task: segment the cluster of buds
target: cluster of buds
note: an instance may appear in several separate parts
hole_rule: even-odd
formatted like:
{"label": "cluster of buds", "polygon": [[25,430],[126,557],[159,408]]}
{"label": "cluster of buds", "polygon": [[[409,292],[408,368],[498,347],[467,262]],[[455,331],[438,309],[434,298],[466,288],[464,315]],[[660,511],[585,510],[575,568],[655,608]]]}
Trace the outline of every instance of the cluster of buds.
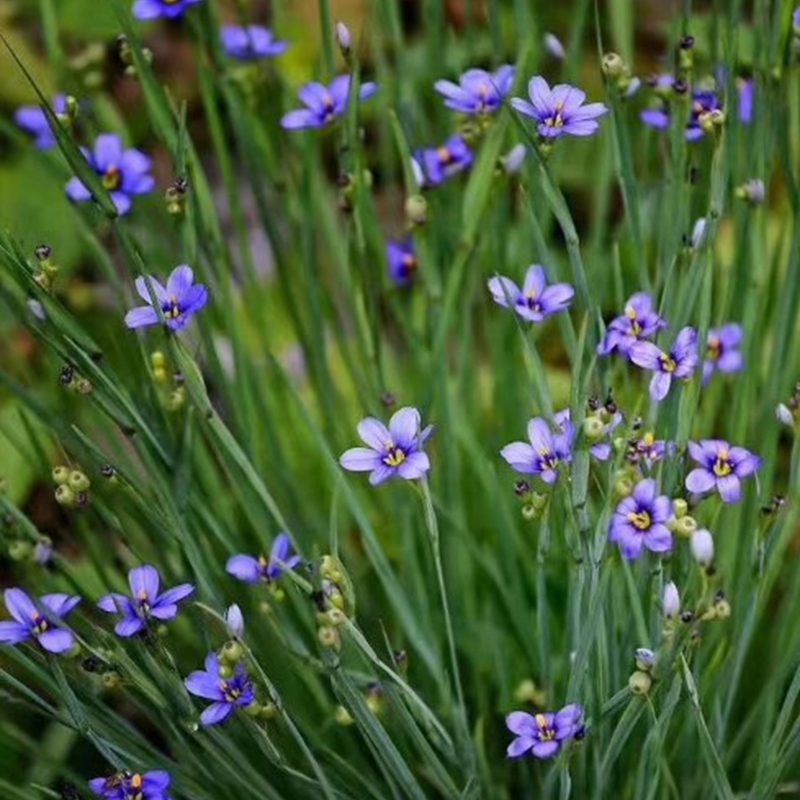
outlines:
{"label": "cluster of buds", "polygon": [[632,95],[639,87],[640,81],[632,76],[630,68],[624,58],[615,52],[609,52],[604,55],[601,63],[602,71],[610,85],[614,86],[621,96],[628,97]]}
{"label": "cluster of buds", "polygon": [[638,648],[635,652],[634,656],[635,664],[635,669],[628,679],[628,687],[631,693],[638,696],[648,695],[654,680],[654,674],[656,663],[655,653],[651,650],[647,648]]}
{"label": "cluster of buds", "polygon": [[35,282],[44,290],[49,292],[52,291],[55,280],[59,271],[58,265],[53,261],[51,248],[47,244],[43,244],[36,247],[34,252],[38,265],[38,269],[34,275]]}
{"label": "cluster of buds", "polygon": [[91,483],[88,477],[79,469],[71,469],[63,464],[53,468],[52,477],[56,485],[55,496],[56,501],[66,508],[87,506],[89,502],[89,491]]}
{"label": "cluster of buds", "polygon": [[184,406],[186,398],[186,393],[183,376],[179,373],[173,373],[168,370],[166,357],[162,351],[154,351],[149,359],[154,382],[159,392],[159,397],[165,409],[170,412],[176,412]]}
{"label": "cluster of buds", "polygon": [[[731,606],[724,593],[720,588],[711,597],[710,601],[704,601],[697,610],[682,609],[679,592],[674,582],[669,582],[664,589],[662,600],[662,610],[664,618],[663,636],[667,641],[671,641],[675,634],[678,624],[689,625],[695,622],[723,621],[728,619],[732,612]],[[694,643],[699,643],[700,639],[699,631],[695,627],[691,632],[691,638]]]}
{"label": "cluster of buds", "polygon": [[779,421],[786,426],[796,430],[800,419],[800,381],[795,385],[789,398],[786,403],[779,404],[776,408],[776,416]]}
{"label": "cluster of buds", "polygon": [[81,376],[73,365],[67,364],[61,370],[59,374],[59,384],[64,388],[72,392],[83,395],[89,395],[93,390],[93,385],[89,380]]}
{"label": "cluster of buds", "polygon": [[522,514],[523,518],[529,521],[537,519],[540,517],[547,505],[548,499],[548,495],[544,495],[533,491],[527,480],[518,480],[515,484],[514,490],[516,495],[522,503]]}
{"label": "cluster of buds", "polygon": [[[603,403],[600,398],[596,396],[590,397],[587,404],[587,413],[582,424],[582,430],[583,434],[590,444],[594,445],[609,435],[623,423],[623,417],[610,393]],[[610,447],[607,452],[610,454]]]}
{"label": "cluster of buds", "polygon": [[[117,51],[120,61],[123,65],[125,74],[130,77],[136,77],[136,69],[134,56],[132,47],[128,39],[125,35],[119,35],[117,39]],[[152,63],[152,53],[148,48],[143,48],[142,52],[145,59],[148,63]]]}
{"label": "cluster of buds", "polygon": [[317,633],[319,643],[323,648],[338,650],[341,643],[339,629],[347,620],[346,608],[352,607],[352,591],[349,579],[340,561],[330,555],[324,555],[320,563],[321,589],[312,594],[312,599],[316,607]]}
{"label": "cluster of buds", "polygon": [[167,211],[170,215],[177,216],[184,215],[188,190],[189,186],[188,181],[184,176],[178,176],[174,181],[171,186],[166,189],[164,196]]}

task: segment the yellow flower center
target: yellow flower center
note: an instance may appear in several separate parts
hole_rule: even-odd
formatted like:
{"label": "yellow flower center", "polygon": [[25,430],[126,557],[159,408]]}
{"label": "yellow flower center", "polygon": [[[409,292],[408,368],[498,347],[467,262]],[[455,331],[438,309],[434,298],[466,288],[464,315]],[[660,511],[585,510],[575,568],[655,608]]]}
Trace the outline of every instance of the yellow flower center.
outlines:
{"label": "yellow flower center", "polygon": [[165,308],[163,309],[165,317],[169,319],[178,319],[181,315],[181,310],[178,301],[178,299],[174,296],[169,297]]}
{"label": "yellow flower center", "polygon": [[394,467],[400,466],[406,459],[406,453],[400,448],[395,446],[394,443],[390,442],[387,447],[387,451],[383,461],[387,466]]}
{"label": "yellow flower center", "polygon": [[642,440],[644,445],[649,448],[652,447],[655,441],[654,435],[651,431],[644,434]]}
{"label": "yellow flower center", "polygon": [[539,737],[540,741],[551,741],[555,736],[555,731],[548,727],[546,717],[542,714],[538,714],[534,717],[539,730]]}
{"label": "yellow flower center", "polygon": [[32,615],[32,622],[36,633],[41,634],[45,633],[49,628],[47,620],[38,612],[34,612]]}
{"label": "yellow flower center", "polygon": [[667,373],[674,373],[677,368],[677,365],[674,359],[670,356],[666,354],[662,354],[660,357],[661,366],[663,371]]}
{"label": "yellow flower center", "polygon": [[418,259],[413,255],[408,253],[403,256],[402,265],[405,273],[413,273],[417,269],[418,263]]}
{"label": "yellow flower center", "polygon": [[729,461],[729,456],[727,451],[720,451],[713,467],[714,474],[718,477],[724,477],[728,475],[732,472],[732,467]]}
{"label": "yellow flower center", "polygon": [[443,165],[447,165],[453,162],[453,156],[450,150],[445,146],[440,146],[436,151],[438,160]]}
{"label": "yellow flower center", "polygon": [[636,513],[632,511],[628,516],[628,520],[637,530],[644,531],[649,529],[652,521],[649,513],[645,511]]}
{"label": "yellow flower center", "polygon": [[122,177],[120,170],[115,165],[107,169],[103,175],[101,181],[103,186],[106,190],[111,191],[118,189],[121,183]]}
{"label": "yellow flower center", "polygon": [[722,348],[721,340],[715,336],[709,338],[707,349],[707,359],[715,361],[720,359]]}

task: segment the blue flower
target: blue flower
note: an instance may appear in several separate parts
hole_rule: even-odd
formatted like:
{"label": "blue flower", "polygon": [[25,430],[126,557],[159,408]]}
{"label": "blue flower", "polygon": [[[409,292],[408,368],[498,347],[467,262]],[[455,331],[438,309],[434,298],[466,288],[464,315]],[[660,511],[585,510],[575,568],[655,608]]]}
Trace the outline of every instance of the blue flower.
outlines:
{"label": "blue flower", "polygon": [[161,18],[173,19],[181,17],[191,6],[203,1],[201,0],[135,0],[132,11],[134,17],[139,20],[146,21]]}
{"label": "blue flower", "polygon": [[[351,79],[350,75],[343,75],[335,78],[328,87],[316,82],[310,83],[302,87],[298,93],[299,98],[306,107],[288,112],[281,120],[281,124],[284,129],[326,128],[342,115],[347,108]],[[361,101],[368,99],[377,91],[377,84],[367,81],[360,86],[359,97]]]}
{"label": "blue flower", "polygon": [[691,377],[698,363],[697,342],[697,334],[694,328],[684,327],[678,334],[672,347],[669,352],[662,351],[653,343],[640,341],[633,344],[629,352],[630,360],[635,364],[654,373],[649,388],[651,398],[656,401],[662,401],[669,391],[673,379],[687,379]]}
{"label": "blue flower", "polygon": [[256,25],[240,26],[226,25],[221,28],[221,43],[226,54],[231,58],[242,61],[250,61],[275,57],[285,52],[288,47],[288,43],[274,39],[273,32],[264,26]]}
{"label": "blue flower", "polygon": [[[137,149],[123,149],[121,138],[115,134],[100,134],[95,141],[94,153],[82,147],[82,152],[92,168],[99,176],[103,186],[109,193],[119,215],[126,215],[131,209],[133,196],[147,194],[155,189],[155,181],[151,174],[151,159]],[[75,177],[66,184],[66,194],[74,202],[89,202],[93,196],[79,178]]]}
{"label": "blue flower", "polygon": [[470,168],[473,162],[473,154],[461,136],[455,135],[449,138],[441,147],[428,147],[416,152],[412,162],[416,179],[420,186],[429,188],[439,185],[452,176]]}
{"label": "blue flower", "polygon": [[535,120],[539,135],[549,140],[567,135],[583,137],[594,135],[599,129],[598,119],[607,113],[608,109],[601,103],[583,104],[586,98],[586,93],[577,88],[566,84],[556,85],[551,89],[548,83],[539,75],[530,80],[528,87],[530,102],[520,98],[513,98],[510,103],[518,112]]}
{"label": "blue flower", "polygon": [[227,572],[245,583],[272,582],[276,581],[284,571],[295,569],[301,560],[300,556],[291,554],[292,549],[289,537],[281,531],[275,538],[268,558],[263,556],[256,558],[252,556],[241,554],[231,557],[227,563],[226,568]]}
{"label": "blue flower", "polygon": [[201,714],[201,723],[205,726],[221,724],[237,709],[251,705],[256,699],[255,691],[243,664],[237,664],[231,676],[226,678],[220,677],[220,663],[216,654],[210,653],[205,660],[205,670],[192,672],[184,682],[188,691],[194,695],[213,702]]}
{"label": "blue flower", "polygon": [[129,582],[131,597],[116,593],[105,595],[98,603],[98,608],[108,613],[122,613],[122,619],[115,625],[115,632],[122,637],[129,637],[142,631],[151,618],[161,621],[173,620],[178,611],[177,603],[194,593],[194,587],[190,584],[182,584],[159,594],[160,577],[156,569],[148,565],[133,568],[129,573]]}
{"label": "blue flower", "polygon": [[403,287],[407,286],[413,282],[418,266],[418,260],[412,239],[408,239],[402,242],[391,241],[387,243],[386,250],[389,275],[393,282],[398,286]]}
{"label": "blue flower", "polygon": [[149,305],[133,308],[125,315],[125,323],[128,328],[134,329],[160,324],[158,314],[152,303],[149,287],[160,305],[167,325],[174,332],[182,330],[194,315],[204,308],[208,301],[208,291],[204,284],[193,284],[193,271],[186,265],[180,265],[173,270],[168,279],[166,288],[150,275],[148,284],[144,277],[137,278],[135,284],[138,294]]}
{"label": "blue flower", "polygon": [[513,712],[506,717],[506,726],[516,737],[507,747],[507,757],[518,758],[528,753],[539,759],[549,759],[556,755],[569,739],[580,738],[584,735],[583,710],[579,704],[571,704],[557,712],[547,712],[534,715],[519,711]]}
{"label": "blue flower", "polygon": [[170,775],[164,771],[151,771],[140,774],[123,771],[108,777],[99,777],[89,781],[89,788],[97,796],[106,800],[171,800],[168,792],[171,781]]}
{"label": "blue flower", "polygon": [[463,74],[457,84],[447,80],[438,80],[434,86],[435,90],[445,98],[445,105],[451,109],[469,115],[483,115],[492,114],[498,110],[511,88],[515,74],[514,66],[504,65],[493,73],[480,69],[470,69]]}
{"label": "blue flower", "polygon": [[61,620],[69,614],[82,599],[61,593],[50,594],[40,597],[38,602],[33,601],[24,591],[18,588],[10,588],[4,591],[5,604],[14,621],[0,621],[0,644],[14,645],[34,639],[43,649],[55,654],[62,654],[73,648],[74,636],[72,632],[61,626]]}
{"label": "blue flower", "polygon": [[364,418],[357,426],[359,437],[369,446],[348,449],[340,458],[340,464],[344,469],[357,472],[370,472],[370,483],[376,486],[391,478],[399,477],[409,481],[423,477],[430,468],[429,458],[421,448],[432,432],[432,425],[421,430],[421,419],[418,409],[411,407],[403,407],[392,416],[388,427],[378,420],[371,417]]}
{"label": "blue flower", "polygon": [[[45,112],[38,106],[22,106],[15,112],[14,117],[17,126],[33,136],[36,148],[44,151],[53,148],[56,144],[56,140]],[[57,115],[63,115],[67,113],[67,99],[65,94],[59,94],[54,97],[52,105],[53,112]]]}
{"label": "blue flower", "polygon": [[544,268],[539,265],[531,265],[528,269],[521,289],[511,279],[502,276],[490,278],[487,285],[495,303],[506,308],[512,308],[522,318],[529,322],[540,323],[545,321],[549,316],[566,311],[569,307],[575,294],[573,287],[565,283],[559,283],[548,285]]}
{"label": "blue flower", "polygon": [[562,416],[557,422],[557,433],[553,432],[546,421],[539,417],[531,419],[528,425],[529,442],[514,442],[501,449],[501,455],[512,468],[519,473],[536,475],[549,485],[556,482],[562,465],[571,461],[571,452],[574,435],[574,428],[570,422]]}

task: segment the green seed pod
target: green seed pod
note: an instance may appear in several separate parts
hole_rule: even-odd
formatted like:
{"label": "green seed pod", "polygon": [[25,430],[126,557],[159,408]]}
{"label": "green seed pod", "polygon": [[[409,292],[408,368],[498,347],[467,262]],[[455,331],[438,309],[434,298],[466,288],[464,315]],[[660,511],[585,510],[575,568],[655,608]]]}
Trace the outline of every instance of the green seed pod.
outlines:
{"label": "green seed pod", "polygon": [[9,556],[11,560],[19,562],[29,560],[33,553],[33,547],[29,542],[22,540],[15,540],[10,543],[8,549]]}
{"label": "green seed pod", "polygon": [[240,661],[244,654],[244,649],[239,642],[233,640],[226,643],[223,647],[220,653],[220,659],[228,665],[234,665]]}
{"label": "green seed pod", "polygon": [[409,196],[405,203],[405,212],[408,223],[412,226],[417,226],[424,225],[427,220],[428,205],[426,199],[420,194]]}
{"label": "green seed pod", "polygon": [[278,714],[278,710],[275,704],[271,702],[261,705],[259,717],[262,721],[269,721],[275,718]]}
{"label": "green seed pod", "polygon": [[52,475],[54,482],[58,485],[62,485],[67,483],[69,479],[70,473],[69,469],[64,466],[57,466],[52,470]]}
{"label": "green seed pod", "polygon": [[523,518],[527,521],[531,521],[537,518],[540,512],[531,504],[527,504],[522,507],[522,514]]}
{"label": "green seed pod", "polygon": [[625,475],[618,478],[614,485],[614,492],[617,497],[622,498],[628,497],[632,493],[634,486],[633,482],[629,476]]}
{"label": "green seed pod", "polygon": [[673,526],[675,534],[683,538],[691,538],[692,534],[698,529],[698,523],[694,518],[688,515],[685,515],[675,521]]}
{"label": "green seed pod", "polygon": [[589,441],[594,442],[602,438],[605,432],[605,426],[602,420],[596,416],[587,416],[583,422],[583,430],[584,434]]}
{"label": "green seed pod", "polygon": [[336,627],[340,626],[346,622],[347,618],[343,611],[338,608],[333,608],[328,611],[326,615],[328,623]]}
{"label": "green seed pod", "polygon": [[679,519],[685,516],[688,512],[688,504],[686,500],[680,498],[673,501],[673,508],[674,516]]}
{"label": "green seed pod", "polygon": [[116,670],[109,670],[103,674],[102,681],[104,688],[112,690],[118,687],[122,681],[121,675]]}
{"label": "green seed pod", "polygon": [[637,670],[629,676],[628,687],[632,694],[639,696],[648,694],[652,685],[652,678],[648,673]]}
{"label": "green seed pod", "polygon": [[717,618],[723,620],[729,618],[732,612],[730,604],[727,600],[721,599],[716,602],[714,606]]}
{"label": "green seed pod", "polygon": [[220,679],[226,680],[232,677],[234,673],[234,669],[226,663],[222,663],[219,667],[218,672]]}
{"label": "green seed pod", "polygon": [[61,505],[67,507],[73,507],[76,503],[76,494],[65,484],[57,487],[55,494],[56,501]]}
{"label": "green seed pod", "polygon": [[262,711],[262,706],[258,702],[254,702],[245,707],[245,711],[247,715],[254,718],[258,718]]}
{"label": "green seed pod", "polygon": [[610,78],[615,79],[625,76],[628,72],[628,68],[624,59],[618,54],[614,52],[610,52],[603,55],[601,66],[603,73]]}
{"label": "green seed pod", "polygon": [[336,629],[328,626],[319,627],[318,634],[318,640],[321,645],[326,648],[337,649],[340,643],[340,638]]}
{"label": "green seed pod", "polygon": [[539,511],[543,510],[546,506],[549,500],[549,496],[545,494],[533,493],[531,497],[531,503],[534,508]]}
{"label": "green seed pod", "polygon": [[71,489],[76,493],[88,491],[91,485],[90,481],[86,475],[79,470],[74,470],[70,472],[68,482]]}

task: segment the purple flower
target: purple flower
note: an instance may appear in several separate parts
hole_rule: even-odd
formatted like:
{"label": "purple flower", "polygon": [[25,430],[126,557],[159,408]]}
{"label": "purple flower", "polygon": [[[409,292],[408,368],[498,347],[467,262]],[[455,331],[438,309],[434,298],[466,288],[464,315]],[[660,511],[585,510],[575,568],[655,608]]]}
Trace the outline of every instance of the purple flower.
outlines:
{"label": "purple flower", "polygon": [[227,632],[232,637],[236,639],[243,638],[245,626],[243,614],[238,604],[232,604],[227,610],[224,618]]}
{"label": "purple flower", "polygon": [[[709,91],[694,91],[692,97],[689,118],[686,125],[685,137],[689,142],[697,141],[705,135],[700,123],[700,116],[722,108],[716,93]],[[670,123],[669,106],[662,102],[660,108],[644,110],[639,117],[647,125],[659,130],[666,130]],[[662,80],[668,79],[671,87],[674,82],[671,76],[662,76]]]}
{"label": "purple flower", "polygon": [[14,645],[34,639],[45,650],[59,655],[70,650],[74,644],[74,634],[60,625],[60,621],[70,613],[81,600],[80,597],[59,593],[42,595],[37,602],[33,600],[20,588],[10,588],[4,591],[5,604],[14,621],[0,621],[0,644]]}
{"label": "purple flower", "polygon": [[[56,140],[45,112],[38,106],[22,106],[15,112],[14,119],[18,127],[30,134],[34,137],[34,143],[36,148],[44,151],[53,148],[56,144]],[[63,115],[67,113],[67,99],[65,94],[59,94],[54,97],[52,107],[53,112],[57,115]]]}
{"label": "purple flower", "polygon": [[567,283],[558,283],[547,286],[545,269],[539,265],[531,265],[527,271],[522,289],[507,277],[492,277],[487,284],[495,302],[501,306],[514,309],[519,316],[530,322],[541,322],[551,315],[565,311],[569,306],[574,296],[574,289]]}
{"label": "purple flower", "polygon": [[618,505],[609,525],[609,541],[617,543],[624,558],[631,560],[640,557],[643,548],[658,553],[669,552],[672,548],[672,535],[665,523],[672,515],[672,502],[666,495],[656,496],[657,486],[654,479],[646,479],[639,482],[634,488],[631,496],[627,497]]}
{"label": "purple flower", "polygon": [[703,365],[703,383],[707,382],[715,371],[723,373],[739,373],[743,367],[743,358],[739,349],[742,339],[742,327],[737,324],[728,324],[719,328],[708,330],[706,358]]}
{"label": "purple flower", "polygon": [[543,39],[544,46],[548,53],[554,58],[560,61],[565,59],[566,53],[564,46],[560,40],[553,34],[549,32],[546,32]]}
{"label": "purple flower", "polygon": [[260,582],[272,583],[278,579],[284,571],[294,570],[301,561],[300,555],[292,555],[292,547],[289,537],[281,531],[276,537],[272,545],[269,557],[262,556],[258,558],[242,554],[231,557],[226,566],[226,571],[243,582],[252,584]]}
{"label": "purple flower", "polygon": [[[350,75],[343,75],[335,78],[328,87],[316,82],[309,83],[301,88],[298,93],[299,98],[307,108],[290,111],[281,119],[281,124],[284,129],[324,128],[331,124],[344,113],[347,107],[351,79]],[[361,101],[368,99],[377,91],[377,84],[368,81],[360,86],[359,96]]]}
{"label": "purple flower", "polygon": [[[124,150],[121,138],[115,134],[100,134],[96,139],[93,153],[83,147],[82,151],[90,166],[98,175],[104,188],[108,191],[119,215],[126,215],[131,209],[133,196],[147,194],[153,191],[155,182],[151,174],[151,159],[137,149]],[[66,185],[66,195],[74,202],[89,202],[93,196],[79,178],[73,177]]]}
{"label": "purple flower", "polygon": [[536,76],[528,83],[529,102],[520,98],[513,98],[510,103],[518,112],[535,120],[539,134],[542,138],[558,138],[565,135],[579,136],[583,137],[595,134],[599,128],[598,118],[606,114],[608,109],[601,102],[583,105],[586,95],[582,90],[566,84],[556,85],[551,89],[547,82],[540,76]]}
{"label": "purple flower", "polygon": [[199,312],[208,303],[208,291],[205,285],[193,283],[193,271],[188,265],[180,265],[173,270],[168,279],[166,287],[150,275],[149,282],[143,277],[136,278],[135,284],[138,294],[148,304],[131,309],[125,316],[125,323],[128,328],[135,329],[159,324],[160,320],[157,311],[153,306],[149,289],[151,289],[160,306],[167,325],[171,331],[178,332],[186,326],[193,315]]}
{"label": "purple flower", "polygon": [[661,329],[666,327],[666,323],[654,309],[652,299],[648,294],[642,292],[632,295],[627,301],[624,314],[617,317],[609,324],[605,335],[596,352],[600,355],[608,355],[615,351],[628,356],[632,346],[637,342],[655,335]]}
{"label": "purple flower", "polygon": [[552,484],[556,482],[562,464],[571,462],[571,451],[574,429],[570,423],[562,418],[558,424],[558,432],[554,433],[543,418],[538,417],[530,420],[527,431],[530,442],[514,442],[504,447],[500,454],[513,469],[519,473],[538,475],[545,483]]}
{"label": "purple flower", "polygon": [[170,775],[164,771],[150,771],[142,774],[123,771],[108,777],[100,777],[89,781],[89,788],[97,796],[106,800],[171,800],[168,792],[171,781]]}
{"label": "purple flower", "polygon": [[446,180],[456,174],[469,169],[473,161],[473,154],[461,136],[453,135],[442,146],[425,148],[417,152],[412,162],[417,179],[421,186],[428,188],[440,185]]}
{"label": "purple flower", "polygon": [[637,342],[630,347],[629,356],[632,362],[643,368],[654,372],[650,385],[650,396],[657,401],[663,400],[669,392],[673,378],[686,379],[691,376],[698,363],[697,344],[697,335],[695,329],[686,326],[678,334],[672,347],[668,353],[663,352],[655,345],[649,342]]}
{"label": "purple flower", "polygon": [[556,713],[549,712],[532,715],[525,712],[513,712],[506,717],[507,728],[517,736],[507,747],[507,757],[518,758],[529,752],[536,758],[547,759],[555,756],[567,741],[572,738],[581,738],[584,732],[583,709],[579,704],[571,704]]}
{"label": "purple flower", "polygon": [[408,286],[413,282],[418,266],[418,260],[413,242],[410,238],[402,242],[389,241],[386,246],[386,251],[389,275],[393,282],[400,287]]}
{"label": "purple flower", "polygon": [[432,432],[432,425],[421,430],[421,419],[418,409],[411,407],[403,407],[392,416],[388,428],[380,421],[371,417],[364,418],[357,426],[359,437],[369,446],[349,449],[340,458],[340,465],[349,471],[360,472],[370,472],[369,480],[372,485],[376,486],[391,478],[398,477],[408,480],[420,479],[430,468],[429,458],[421,448]]}
{"label": "purple flower", "polygon": [[652,465],[663,460],[666,454],[674,451],[674,444],[665,442],[664,440],[656,440],[652,432],[647,432],[641,438],[633,440],[629,443],[628,454],[628,459],[631,463],[638,464],[642,462],[650,469]]}
{"label": "purple flower", "polygon": [[271,30],[263,26],[257,25],[240,26],[224,25],[221,30],[221,40],[224,51],[230,58],[242,61],[250,61],[275,57],[285,52],[288,46],[288,42],[276,40]]}
{"label": "purple flower", "polygon": [[761,467],[761,459],[744,448],[736,446],[731,447],[725,440],[703,440],[698,442],[689,442],[688,446],[691,457],[699,465],[689,473],[685,482],[686,489],[694,494],[702,495],[716,490],[725,504],[739,503],[741,496],[741,479],[752,475]]}
{"label": "purple flower", "polygon": [[243,708],[252,704],[256,698],[255,691],[243,664],[237,664],[231,677],[225,678],[220,677],[220,663],[216,654],[210,652],[205,660],[205,670],[192,672],[184,682],[188,691],[196,696],[213,701],[202,713],[200,720],[202,725],[209,726],[223,723],[238,708]]}
{"label": "purple flower", "polygon": [[194,587],[190,584],[182,584],[159,594],[160,576],[156,569],[148,564],[130,570],[128,578],[131,592],[130,597],[117,593],[112,593],[101,598],[97,605],[103,611],[114,614],[122,614],[122,619],[116,623],[115,632],[121,637],[129,637],[142,631],[151,618],[161,621],[173,620],[178,611],[177,603],[194,593]]}
{"label": "purple flower", "polygon": [[192,6],[203,0],[136,0],[133,5],[132,11],[133,15],[136,19],[146,21],[161,18],[174,19],[180,17]]}
{"label": "purple flower", "polygon": [[462,74],[458,84],[445,80],[438,80],[433,87],[441,95],[445,97],[445,105],[450,109],[469,115],[484,115],[493,114],[501,105],[511,88],[515,74],[515,68],[505,64],[493,73],[480,69],[471,69]]}

